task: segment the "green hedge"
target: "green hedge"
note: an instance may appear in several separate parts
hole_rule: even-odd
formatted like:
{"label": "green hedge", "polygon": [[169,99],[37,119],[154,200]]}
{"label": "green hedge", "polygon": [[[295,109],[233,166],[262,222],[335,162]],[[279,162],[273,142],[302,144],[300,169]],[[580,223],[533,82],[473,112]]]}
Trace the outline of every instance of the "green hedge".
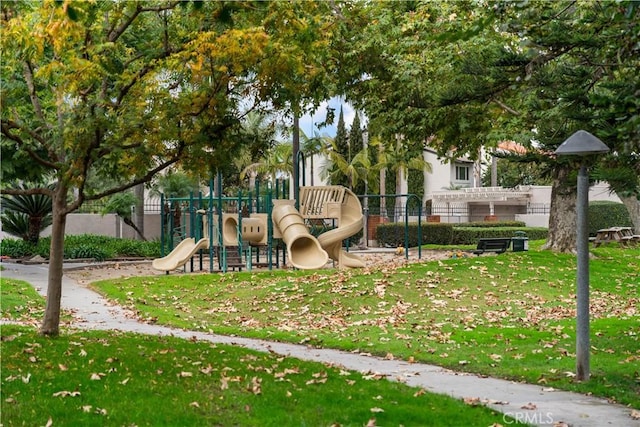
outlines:
{"label": "green hedge", "polygon": [[529,240],[537,240],[546,239],[548,234],[548,228],[530,227],[504,227],[490,227],[486,228],[472,227],[455,227],[452,244],[469,245],[473,245],[477,243],[478,239],[483,238],[514,237],[517,230],[518,231],[524,231]]}
{"label": "green hedge", "polygon": [[[522,222],[513,222],[486,223],[487,227],[480,227],[475,223],[463,224],[463,226],[446,223],[422,223],[422,244],[449,245],[475,245],[480,238],[507,237],[514,237],[516,231],[524,231],[530,240],[536,240],[547,239],[548,229],[539,227],[526,227]],[[389,223],[377,225],[377,239],[380,246],[405,246],[405,223]],[[409,247],[418,246],[418,223],[409,223],[407,227]]]}
{"label": "green hedge", "polygon": [[620,226],[621,227],[633,227],[627,208],[621,203],[606,201],[595,201],[589,203],[588,213],[589,217],[588,228],[590,236],[595,236],[598,230],[608,228]]}
{"label": "green hedge", "polygon": [[[160,256],[160,245],[158,241],[151,241],[147,242],[103,236],[85,234],[65,236],[64,257],[68,259],[90,258],[101,261],[109,258],[122,257],[137,257],[156,258]],[[24,258],[38,255],[48,260],[50,249],[50,237],[40,239],[37,245],[33,245],[20,239],[6,238],[2,240],[0,247],[0,255],[15,258]]]}

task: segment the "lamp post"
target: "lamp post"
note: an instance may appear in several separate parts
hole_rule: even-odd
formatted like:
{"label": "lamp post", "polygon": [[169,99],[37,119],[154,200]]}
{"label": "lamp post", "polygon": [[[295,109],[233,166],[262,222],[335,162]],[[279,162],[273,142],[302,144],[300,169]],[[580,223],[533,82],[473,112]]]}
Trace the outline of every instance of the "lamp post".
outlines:
{"label": "lamp post", "polygon": [[569,155],[580,156],[581,163],[577,181],[576,231],[577,267],[576,281],[577,285],[576,340],[576,381],[588,381],[590,374],[590,363],[589,359],[590,353],[589,316],[589,258],[588,235],[588,199],[589,183],[586,156],[608,152],[609,148],[598,138],[586,131],[580,130],[572,135],[559,146],[555,152],[558,155]]}

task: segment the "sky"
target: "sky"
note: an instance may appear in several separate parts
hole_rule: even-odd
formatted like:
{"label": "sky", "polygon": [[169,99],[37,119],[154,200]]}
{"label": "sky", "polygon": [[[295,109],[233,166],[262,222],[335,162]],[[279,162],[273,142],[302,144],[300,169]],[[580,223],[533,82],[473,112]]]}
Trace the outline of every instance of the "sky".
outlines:
{"label": "sky", "polygon": [[[308,136],[313,136],[315,132],[321,135],[326,135],[335,138],[340,110],[342,104],[346,130],[349,131],[355,117],[355,109],[347,102],[340,98],[333,98],[328,101],[324,101],[319,107],[313,115],[308,114],[301,117],[299,121],[300,129]],[[332,125],[323,127],[320,130],[316,125],[326,119],[327,105],[335,109],[335,118]],[[366,120],[360,112],[360,117],[361,125],[365,124]]]}

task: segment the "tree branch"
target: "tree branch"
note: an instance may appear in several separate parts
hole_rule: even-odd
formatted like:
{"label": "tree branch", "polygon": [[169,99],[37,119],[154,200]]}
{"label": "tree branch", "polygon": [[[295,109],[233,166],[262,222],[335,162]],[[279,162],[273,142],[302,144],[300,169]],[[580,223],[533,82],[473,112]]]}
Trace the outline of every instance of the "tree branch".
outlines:
{"label": "tree branch", "polygon": [[18,189],[14,188],[0,188],[0,194],[5,195],[15,195],[19,196],[38,195],[43,195],[52,196],[53,192],[52,190],[45,188]]}
{"label": "tree branch", "polygon": [[35,134],[28,129],[24,129],[18,124],[12,121],[2,120],[0,126],[2,135],[19,145],[34,161],[44,166],[55,170],[60,169],[58,165],[48,160],[44,159],[33,150],[27,146],[27,145],[21,137],[11,132],[12,129],[18,129],[26,132],[33,138],[42,144],[43,142],[39,135]]}
{"label": "tree branch", "polygon": [[45,119],[39,99],[36,92],[35,86],[33,80],[33,70],[31,64],[26,60],[23,64],[23,74],[28,88],[29,94],[30,99],[33,106],[36,114],[39,120],[43,123],[47,123]]}
{"label": "tree branch", "polygon": [[107,36],[108,41],[115,42],[126,30],[132,23],[141,12],[142,10],[140,2],[134,10],[131,16],[130,16],[122,22],[120,26],[116,28],[112,28]]}
{"label": "tree branch", "polygon": [[[107,196],[121,192],[131,188],[137,185],[145,183],[149,181],[159,172],[174,164],[180,160],[184,151],[185,144],[182,140],[176,152],[172,157],[149,171],[144,175],[130,182],[90,196],[83,197],[83,200],[89,201],[92,200],[97,200]],[[72,210],[76,209],[80,206],[77,201],[72,205],[75,205]]]}
{"label": "tree branch", "polygon": [[496,98],[491,98],[488,102],[493,102],[497,104],[506,111],[516,116],[520,116],[521,114],[519,111],[515,110],[507,105],[503,103],[503,102]]}

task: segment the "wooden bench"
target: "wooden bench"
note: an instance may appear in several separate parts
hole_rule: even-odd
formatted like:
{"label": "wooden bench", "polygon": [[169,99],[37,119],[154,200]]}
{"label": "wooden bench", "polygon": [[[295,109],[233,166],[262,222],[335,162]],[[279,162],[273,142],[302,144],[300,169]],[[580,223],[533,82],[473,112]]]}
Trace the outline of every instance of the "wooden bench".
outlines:
{"label": "wooden bench", "polygon": [[481,238],[478,242],[476,250],[473,251],[473,254],[480,255],[486,252],[494,252],[499,254],[507,251],[511,244],[512,238]]}

